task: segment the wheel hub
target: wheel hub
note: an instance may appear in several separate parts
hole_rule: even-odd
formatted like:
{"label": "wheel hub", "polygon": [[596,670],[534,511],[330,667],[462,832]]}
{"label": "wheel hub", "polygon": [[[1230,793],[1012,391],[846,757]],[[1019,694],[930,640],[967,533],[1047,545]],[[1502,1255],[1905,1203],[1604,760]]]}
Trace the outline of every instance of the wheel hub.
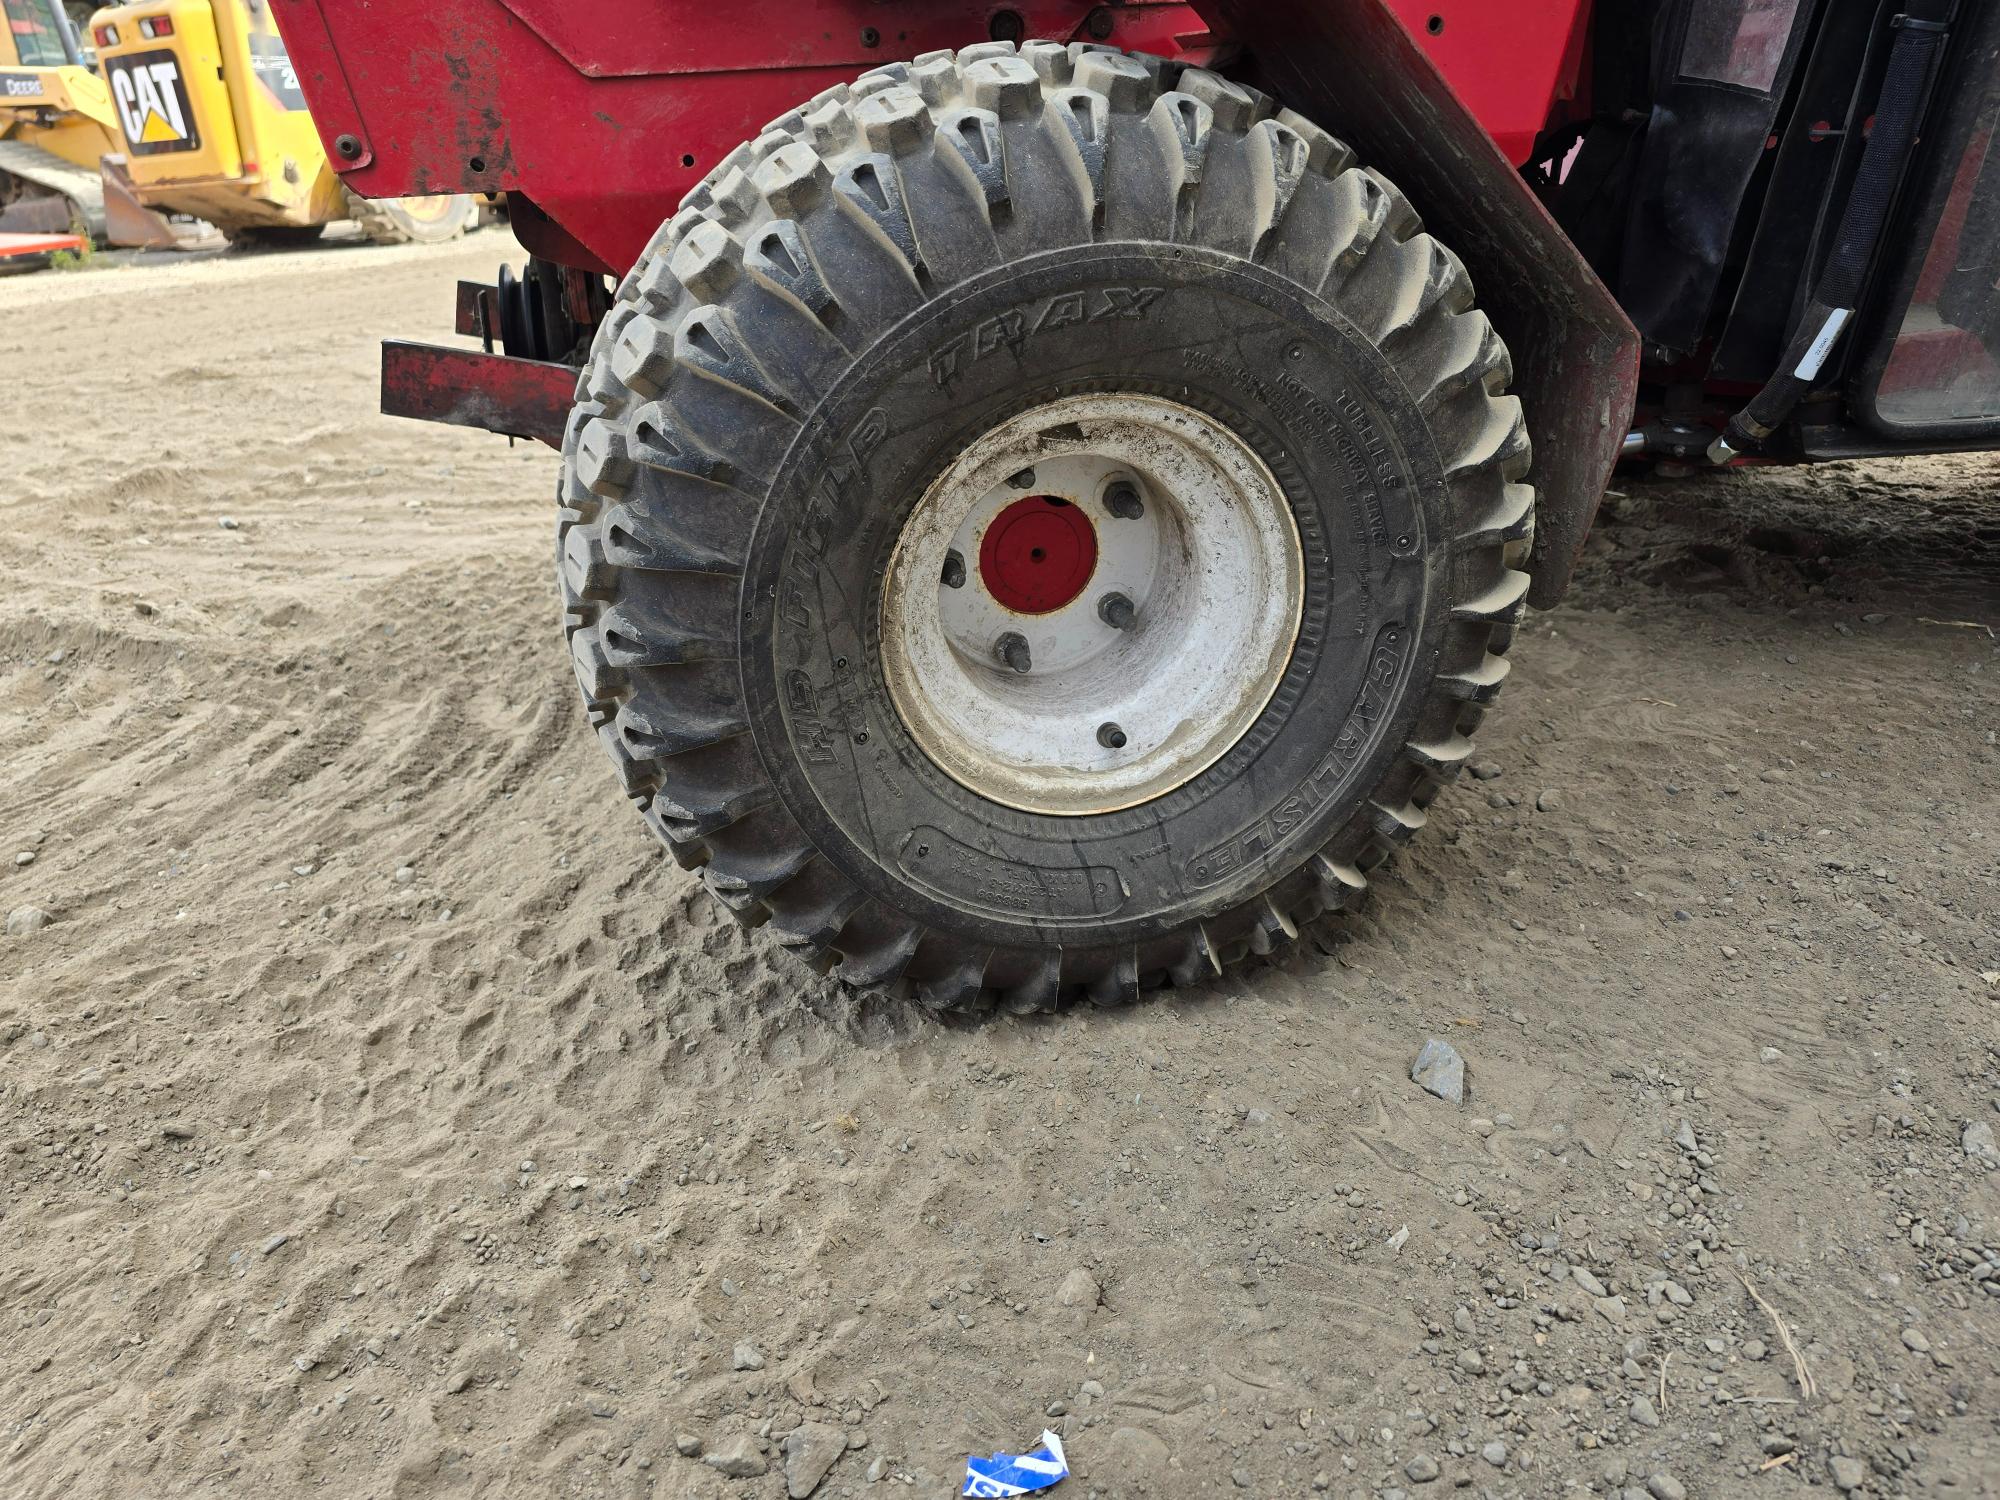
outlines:
{"label": "wheel hub", "polygon": [[882,665],[897,710],[920,747],[947,774],[981,796],[1022,810],[1075,817],[1150,801],[1197,775],[1243,736],[1274,692],[1296,639],[1303,597],[1303,557],[1288,502],[1264,463],[1227,428],[1202,412],[1154,397],[1096,394],[1066,398],[1010,419],[972,443],[919,500],[892,554],[883,596]]}
{"label": "wheel hub", "polygon": [[1067,498],[1042,493],[1014,501],[988,524],[980,545],[980,583],[1003,608],[1025,614],[1046,614],[1071,603],[1083,591],[1098,563],[1098,545],[1094,528],[1079,507]]}

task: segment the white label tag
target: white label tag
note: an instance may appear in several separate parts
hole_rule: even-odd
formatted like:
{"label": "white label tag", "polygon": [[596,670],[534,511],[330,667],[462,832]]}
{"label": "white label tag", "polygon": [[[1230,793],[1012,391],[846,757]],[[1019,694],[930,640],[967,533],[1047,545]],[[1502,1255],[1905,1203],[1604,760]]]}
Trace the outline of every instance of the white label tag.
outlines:
{"label": "white label tag", "polygon": [[1794,372],[1797,378],[1809,381],[1816,378],[1827,356],[1852,313],[1851,309],[1837,308],[1830,311],[1825,321]]}

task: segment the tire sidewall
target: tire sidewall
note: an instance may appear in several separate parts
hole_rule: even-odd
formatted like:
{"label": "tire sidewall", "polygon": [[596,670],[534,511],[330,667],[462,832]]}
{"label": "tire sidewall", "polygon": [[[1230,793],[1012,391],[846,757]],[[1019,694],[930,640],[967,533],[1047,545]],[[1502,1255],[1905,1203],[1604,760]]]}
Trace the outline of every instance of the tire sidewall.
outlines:
{"label": "tire sidewall", "polygon": [[[1254,263],[1189,246],[1122,244],[1047,252],[1002,267],[939,295],[861,352],[807,417],[761,505],[741,592],[739,625],[744,696],[759,754],[786,807],[824,855],[860,886],[933,928],[1003,946],[1115,945],[1164,935],[1266,890],[1338,836],[1394,767],[1432,676],[1445,627],[1445,480],[1429,429],[1390,363],[1328,303]],[[1134,809],[1078,818],[1025,813],[981,798],[942,772],[912,740],[893,704],[879,662],[882,585],[903,524],[928,485],[966,444],[1002,420],[1067,394],[1109,390],[1164,396],[1222,420],[1264,460],[1291,505],[1304,557],[1304,606],[1292,659],[1265,709],[1240,742],[1189,783]]]}

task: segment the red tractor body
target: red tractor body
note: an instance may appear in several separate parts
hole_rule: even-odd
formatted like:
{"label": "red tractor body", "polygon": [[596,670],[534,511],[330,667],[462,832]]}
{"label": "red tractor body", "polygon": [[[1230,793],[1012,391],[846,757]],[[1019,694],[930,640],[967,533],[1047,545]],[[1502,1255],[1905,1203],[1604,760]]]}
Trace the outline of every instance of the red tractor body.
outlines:
{"label": "red tractor body", "polygon": [[[523,235],[541,254],[565,247],[571,262],[622,275],[687,192],[725,155],[771,120],[828,85],[895,58],[1006,36],[1098,41],[1133,50],[1208,62],[1230,42],[1211,9],[1179,0],[1139,0],[1108,7],[1081,0],[1030,0],[1007,9],[979,0],[884,5],[878,0],[768,0],[732,8],[630,0],[580,7],[557,0],[466,0],[360,5],[331,0],[278,0],[280,22],[332,157],[355,192],[377,198],[446,191],[521,193],[553,224]],[[1447,23],[1432,0],[1394,0],[1390,6],[1510,163],[1525,164],[1541,131],[1573,101],[1583,61],[1585,0],[1515,5],[1452,5]]]}
{"label": "red tractor body", "polygon": [[1467,760],[1526,608],[1561,599],[1612,467],[1623,457],[1691,467],[2000,444],[2000,7],[1963,0],[1123,0],[753,0],[722,12],[668,0],[272,0],[331,158],[359,194],[505,193],[528,268],[459,287],[458,325],[481,349],[392,342],[384,352],[384,410],[544,439],[562,449],[557,570],[567,651],[590,722],[642,816],[723,905],[858,986],[907,987],[941,1010],[1123,1002],[1295,942],[1304,924],[1348,912]]}

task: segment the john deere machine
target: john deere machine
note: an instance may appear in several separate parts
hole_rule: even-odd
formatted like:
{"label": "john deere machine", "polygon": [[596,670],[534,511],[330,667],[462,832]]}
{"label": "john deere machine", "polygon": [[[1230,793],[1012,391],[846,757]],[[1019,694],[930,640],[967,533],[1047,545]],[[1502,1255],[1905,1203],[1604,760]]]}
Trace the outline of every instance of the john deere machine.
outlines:
{"label": "john deere machine", "polygon": [[79,249],[93,242],[156,243],[172,238],[163,221],[139,207],[113,167],[108,175],[101,170],[104,158],[123,149],[109,90],[91,65],[72,20],[58,0],[0,0],[0,139],[0,254],[45,254],[54,249]]}
{"label": "john deere machine", "polygon": [[1960,0],[776,0],[733,8],[675,0],[274,0],[334,166],[359,193],[504,191],[531,264],[521,280],[459,288],[460,327],[486,347],[387,346],[386,409],[547,439],[564,454],[554,517],[562,627],[589,724],[646,823],[725,907],[852,983],[904,988],[936,1007],[1042,1009],[1076,996],[1114,1004],[1289,945],[1309,920],[1350,910],[1471,755],[1483,712],[1505,685],[1522,610],[1561,599],[1611,468],[1624,454],[1715,466],[2000,445],[2000,4]]}
{"label": "john deere machine", "polygon": [[428,194],[373,202],[348,193],[330,165],[267,0],[162,0],[98,10],[87,24],[138,198],[152,209],[204,218],[238,244],[289,244],[313,240],[331,223],[352,217],[378,243],[450,240],[478,222],[479,201],[465,193]]}

